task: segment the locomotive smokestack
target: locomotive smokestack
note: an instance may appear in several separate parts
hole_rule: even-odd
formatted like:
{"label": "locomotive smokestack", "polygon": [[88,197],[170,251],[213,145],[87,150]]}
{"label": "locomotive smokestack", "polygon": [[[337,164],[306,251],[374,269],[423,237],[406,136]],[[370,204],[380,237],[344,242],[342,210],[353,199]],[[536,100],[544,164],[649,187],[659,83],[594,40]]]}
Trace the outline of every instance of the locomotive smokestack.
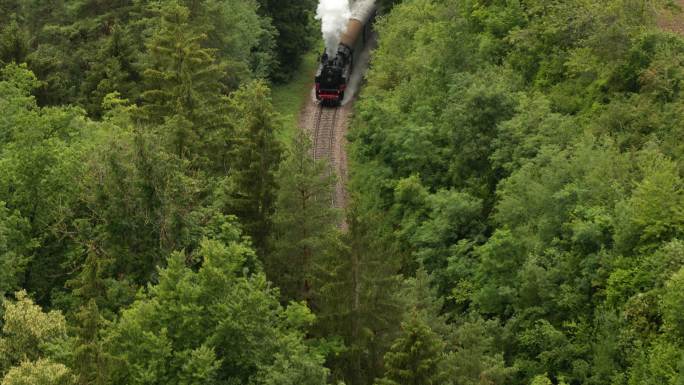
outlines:
{"label": "locomotive smokestack", "polygon": [[320,0],[318,5],[316,18],[321,20],[323,37],[326,45],[326,51],[330,57],[334,57],[339,44],[341,35],[346,31],[347,24],[351,15],[349,0]]}

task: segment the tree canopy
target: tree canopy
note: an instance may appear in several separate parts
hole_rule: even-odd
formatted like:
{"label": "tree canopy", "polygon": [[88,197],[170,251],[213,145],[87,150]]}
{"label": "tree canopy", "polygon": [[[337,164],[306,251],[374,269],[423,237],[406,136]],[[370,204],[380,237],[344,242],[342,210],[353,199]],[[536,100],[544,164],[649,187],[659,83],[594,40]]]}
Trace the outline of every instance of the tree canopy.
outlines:
{"label": "tree canopy", "polygon": [[297,73],[302,56],[318,49],[314,1],[228,0],[95,1],[91,0],[34,1],[0,0],[0,384],[70,385],[141,384],[358,385],[679,385],[684,379],[684,101],[684,37],[664,28],[665,21],[682,17],[673,1],[587,0],[424,0],[378,1],[377,43],[349,122],[349,205],[341,210],[330,207],[336,177],[328,160],[314,161],[307,131],[293,132],[277,110],[276,95],[300,99]]}

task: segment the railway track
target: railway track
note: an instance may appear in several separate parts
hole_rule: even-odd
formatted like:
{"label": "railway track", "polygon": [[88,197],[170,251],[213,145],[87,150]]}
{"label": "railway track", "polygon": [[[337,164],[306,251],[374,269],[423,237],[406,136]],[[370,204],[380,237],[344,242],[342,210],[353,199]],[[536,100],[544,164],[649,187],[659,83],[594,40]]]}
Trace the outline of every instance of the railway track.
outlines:
{"label": "railway track", "polygon": [[327,108],[321,105],[320,104],[316,113],[315,122],[313,144],[313,157],[317,160],[326,159],[330,160],[331,168],[334,162],[333,158],[334,154],[333,149],[335,132],[335,128],[338,112],[338,108]]}
{"label": "railway track", "polygon": [[[335,129],[337,122],[339,108],[330,108],[319,105],[316,112],[313,136],[313,158],[316,160],[327,160],[329,164],[328,172],[331,174],[335,173],[335,154],[334,150],[335,136]],[[331,198],[333,207],[337,207],[337,202],[336,193],[334,190]]]}

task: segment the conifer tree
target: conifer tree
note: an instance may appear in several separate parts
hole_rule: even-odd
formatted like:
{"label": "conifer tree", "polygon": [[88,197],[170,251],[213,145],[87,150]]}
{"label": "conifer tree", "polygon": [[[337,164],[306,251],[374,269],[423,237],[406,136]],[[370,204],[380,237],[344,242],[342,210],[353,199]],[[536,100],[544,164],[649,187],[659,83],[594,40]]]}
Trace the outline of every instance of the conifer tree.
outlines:
{"label": "conifer tree", "polygon": [[348,216],[350,232],[343,237],[347,247],[341,249],[327,260],[322,262],[316,284],[318,295],[317,300],[319,323],[319,332],[323,335],[333,335],[342,337],[347,349],[341,354],[333,359],[331,364],[335,377],[351,384],[365,384],[382,375],[382,356],[391,344],[402,319],[401,278],[397,273],[398,265],[395,254],[379,241],[383,230],[378,224],[377,219],[360,214],[358,207],[352,206],[351,212]]}
{"label": "conifer tree", "polygon": [[153,123],[167,123],[166,129],[170,132],[172,147],[177,154],[186,158],[196,156],[198,150],[202,148],[207,133],[225,124],[224,115],[220,111],[225,103],[220,80],[223,76],[223,70],[216,60],[214,49],[203,48],[202,43],[206,38],[203,27],[190,22],[189,9],[174,3],[163,7],[160,27],[148,42],[145,69],[143,73],[146,91],[142,93],[143,100],[142,115],[144,120]]}
{"label": "conifer tree", "polygon": [[80,385],[103,385],[106,383],[107,363],[99,335],[104,323],[99,308],[95,299],[91,299],[80,308],[75,316],[77,324],[76,330],[77,334],[77,345],[74,350],[74,371],[77,376],[77,383]]}
{"label": "conifer tree", "polygon": [[25,28],[22,28],[15,19],[0,28],[0,64],[13,62],[19,64],[24,63],[29,51],[29,36]]}
{"label": "conifer tree", "polygon": [[[79,0],[71,2],[76,15],[80,19],[95,18],[99,22],[96,24],[106,24],[111,23],[120,18],[130,9],[134,1],[130,0],[111,0],[107,1],[97,0]],[[106,28],[102,29],[106,32]]]}
{"label": "conifer tree", "polygon": [[240,88],[231,98],[232,117],[236,125],[236,130],[232,153],[233,163],[231,173],[235,186],[228,207],[229,213],[239,217],[245,228],[246,233],[252,237],[256,249],[262,257],[265,253],[268,236],[272,230],[272,218],[275,206],[276,188],[276,179],[275,175],[280,163],[282,148],[276,134],[280,127],[270,99],[270,90],[263,81],[255,81]]}
{"label": "conifer tree", "polygon": [[312,285],[317,266],[331,255],[338,240],[338,229],[339,217],[336,210],[330,206],[330,198],[333,194],[334,178],[329,171],[329,163],[314,160],[311,154],[311,140],[305,132],[300,131],[294,139],[287,157],[276,174],[279,188],[274,219],[274,232],[271,244],[271,251],[265,261],[267,276],[277,284],[285,300],[302,300],[313,301]]}
{"label": "conifer tree", "polygon": [[441,339],[428,325],[419,314],[414,313],[410,319],[402,324],[402,331],[385,357],[386,373],[384,378],[376,382],[376,385],[442,385],[448,383],[447,379],[448,375],[443,366],[444,350],[445,344]]}
{"label": "conifer tree", "polygon": [[206,36],[201,27],[190,23],[190,14],[188,9],[177,4],[168,4],[162,11],[160,27],[148,42],[144,76],[147,90],[142,95],[146,102],[143,109],[150,120],[163,123],[164,118],[179,114],[191,121],[199,123],[205,112],[206,104],[216,103],[221,95],[220,85],[216,80],[221,73],[220,67],[215,63],[215,50],[203,48],[202,43]]}
{"label": "conifer tree", "polygon": [[0,23],[5,24],[13,17],[16,17],[16,15],[21,8],[20,1],[16,0],[0,0]]}
{"label": "conifer tree", "polygon": [[106,378],[107,364],[100,337],[100,330],[105,326],[105,321],[97,302],[106,303],[106,269],[110,266],[110,261],[102,256],[92,245],[81,272],[75,280],[71,281],[70,285],[74,287],[73,294],[78,298],[80,305],[75,315],[75,325],[74,329],[76,336],[74,351],[73,368],[79,385],[105,385]]}
{"label": "conifer tree", "polygon": [[438,334],[441,337],[446,339],[454,333],[453,325],[448,324],[446,315],[442,314],[445,300],[438,293],[435,287],[434,279],[429,275],[425,269],[421,267],[416,272],[414,277],[407,278],[404,282],[405,286],[401,296],[404,300],[404,308],[412,310],[412,314],[406,314],[406,316],[411,316],[415,313],[419,313],[431,330]]}
{"label": "conifer tree", "polygon": [[30,251],[36,246],[35,241],[29,239],[28,235],[30,228],[28,221],[7,209],[4,202],[0,201],[0,297],[11,291],[19,289],[27,265],[30,259]]}
{"label": "conifer tree", "polygon": [[95,59],[90,68],[86,73],[81,88],[82,102],[93,117],[100,117],[102,113],[102,106],[105,96],[116,91],[125,99],[134,100],[139,96],[139,84],[141,77],[136,62],[140,53],[139,49],[127,30],[123,26],[112,26],[111,34],[100,40],[100,47],[95,54]]}

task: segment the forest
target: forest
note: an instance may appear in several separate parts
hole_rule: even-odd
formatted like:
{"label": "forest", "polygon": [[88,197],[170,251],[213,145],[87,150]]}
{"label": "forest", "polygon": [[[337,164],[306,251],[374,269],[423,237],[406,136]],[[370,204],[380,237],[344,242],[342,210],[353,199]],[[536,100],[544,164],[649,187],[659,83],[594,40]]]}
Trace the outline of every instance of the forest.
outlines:
{"label": "forest", "polygon": [[349,126],[349,206],[342,211],[329,205],[335,182],[326,162],[311,159],[311,140],[304,131],[289,132],[271,91],[295,78],[307,54],[321,50],[315,0],[0,0],[0,385],[326,385],[682,385],[684,379],[684,36],[663,26],[684,17],[680,2],[665,0],[378,0],[377,45]]}

